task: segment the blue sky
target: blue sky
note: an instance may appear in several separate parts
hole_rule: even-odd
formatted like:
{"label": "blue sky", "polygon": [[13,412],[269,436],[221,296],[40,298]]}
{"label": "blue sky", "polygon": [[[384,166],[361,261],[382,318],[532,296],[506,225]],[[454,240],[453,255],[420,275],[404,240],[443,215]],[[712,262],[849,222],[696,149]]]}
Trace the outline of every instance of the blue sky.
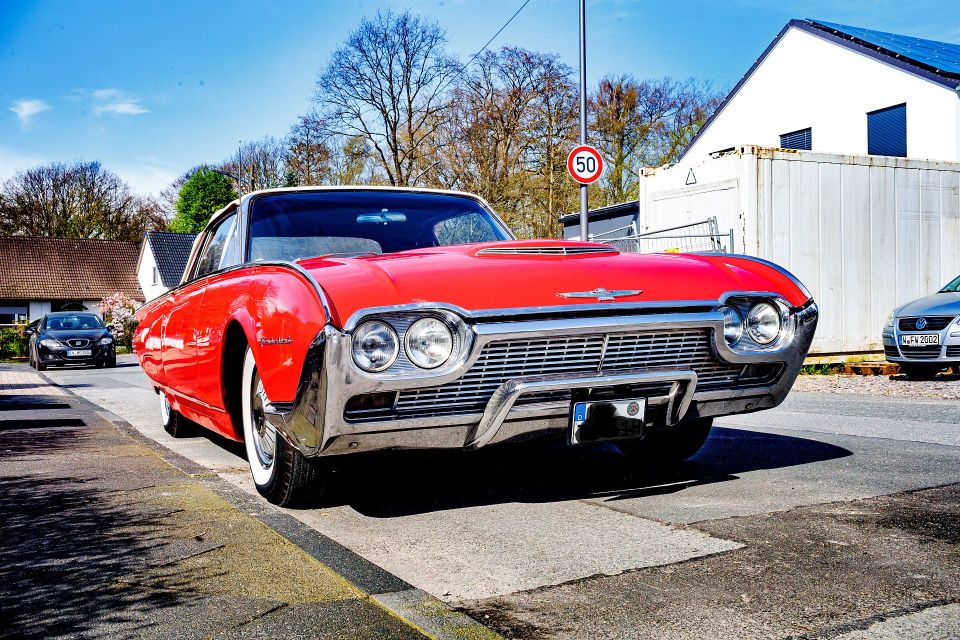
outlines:
{"label": "blue sky", "polygon": [[[307,110],[318,69],[361,18],[379,9],[410,10],[433,18],[449,32],[449,49],[466,61],[520,5],[523,0],[439,0],[328,2],[272,2],[265,0],[227,2],[103,0],[84,2],[72,0],[0,0],[0,180],[20,169],[45,161],[99,160],[142,192],[156,192],[191,165],[224,159],[243,140],[284,135],[296,116]],[[628,73],[638,77],[700,77],[723,89],[732,86],[791,17],[808,17],[960,43],[955,0],[905,2],[897,0],[763,2],[759,0],[686,0],[682,2],[615,0],[588,0],[588,69],[591,82],[606,73]],[[577,0],[533,0],[491,47],[510,44],[557,53],[571,66],[577,66]]]}

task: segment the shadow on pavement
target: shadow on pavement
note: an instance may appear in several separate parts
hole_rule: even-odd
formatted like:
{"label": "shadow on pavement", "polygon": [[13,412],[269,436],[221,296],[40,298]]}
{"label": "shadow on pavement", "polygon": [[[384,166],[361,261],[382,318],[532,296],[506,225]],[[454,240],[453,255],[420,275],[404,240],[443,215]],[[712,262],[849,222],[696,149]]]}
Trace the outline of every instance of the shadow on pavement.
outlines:
{"label": "shadow on pavement", "polygon": [[737,473],[807,464],[853,455],[848,449],[811,439],[715,426],[706,445],[695,457],[686,462],[667,465],[642,465],[624,456],[612,445],[575,449],[559,446],[546,447],[532,443],[527,446],[509,445],[472,452],[407,452],[375,454],[343,461],[338,471],[336,503],[349,505],[362,514],[374,517],[395,517],[435,511],[509,502],[548,502],[600,497],[615,500],[679,492],[693,486],[737,480]]}
{"label": "shadow on pavement", "polygon": [[[16,467],[5,466],[0,477],[0,637],[33,640],[59,636],[94,637],[120,633],[126,637],[141,636],[152,626],[151,613],[192,602],[199,596],[181,589],[158,589],[139,584],[136,579],[171,543],[164,531],[164,519],[169,514],[126,498],[123,492],[96,486],[99,469],[90,469],[91,478],[82,477],[83,470],[74,468],[65,476],[53,467],[54,474],[24,473]],[[0,432],[0,461],[13,464],[24,463],[37,468],[39,460],[48,459],[89,446],[89,429],[57,429],[38,431],[31,429]],[[186,576],[173,576],[173,580],[188,581]]]}

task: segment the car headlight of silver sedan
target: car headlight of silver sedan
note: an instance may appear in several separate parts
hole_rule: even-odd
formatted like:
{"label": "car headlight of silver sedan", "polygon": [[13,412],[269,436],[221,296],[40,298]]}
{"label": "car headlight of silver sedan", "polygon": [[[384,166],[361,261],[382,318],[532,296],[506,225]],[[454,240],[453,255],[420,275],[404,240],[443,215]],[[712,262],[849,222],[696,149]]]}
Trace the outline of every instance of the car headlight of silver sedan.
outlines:
{"label": "car headlight of silver sedan", "polygon": [[388,323],[377,320],[362,323],[353,333],[353,341],[352,348],[354,361],[361,369],[371,372],[383,371],[394,363],[399,353],[399,340],[396,332]]}
{"label": "car headlight of silver sedan", "polygon": [[450,357],[453,351],[454,339],[452,332],[445,322],[437,318],[427,317],[416,321],[408,328],[404,335],[405,351],[410,361],[420,368],[433,369],[445,363]]}

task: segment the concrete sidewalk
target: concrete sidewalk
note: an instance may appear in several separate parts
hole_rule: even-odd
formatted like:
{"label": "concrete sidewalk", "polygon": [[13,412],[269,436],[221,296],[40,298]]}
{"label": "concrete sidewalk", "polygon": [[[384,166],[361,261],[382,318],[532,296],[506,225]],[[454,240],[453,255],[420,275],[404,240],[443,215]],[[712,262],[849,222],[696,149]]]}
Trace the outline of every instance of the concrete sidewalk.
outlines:
{"label": "concrete sidewalk", "polygon": [[78,637],[200,638],[307,638],[423,638],[416,627],[395,616],[360,589],[253,516],[236,508],[208,485],[204,476],[193,477],[172,466],[144,439],[118,428],[86,401],[63,392],[32,372],[0,370],[0,636],[22,638]]}

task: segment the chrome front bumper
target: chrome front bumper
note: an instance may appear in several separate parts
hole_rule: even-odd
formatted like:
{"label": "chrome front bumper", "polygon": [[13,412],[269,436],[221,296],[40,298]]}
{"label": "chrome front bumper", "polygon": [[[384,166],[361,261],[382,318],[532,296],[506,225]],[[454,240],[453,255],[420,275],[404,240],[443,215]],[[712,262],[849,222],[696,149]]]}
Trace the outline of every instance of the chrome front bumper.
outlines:
{"label": "chrome front bumper", "polygon": [[[570,400],[516,404],[524,395],[560,390],[581,390],[656,383],[669,390],[647,398],[648,405],[663,409],[663,427],[691,419],[755,411],[777,406],[789,393],[812,341],[818,318],[817,305],[812,301],[792,312],[795,321],[790,338],[776,350],[748,354],[732,351],[723,338],[723,317],[720,312],[703,308],[717,302],[689,303],[696,310],[684,311],[675,304],[660,311],[653,305],[603,307],[623,314],[581,317],[516,318],[487,312],[468,316],[471,343],[457,366],[441,375],[368,376],[352,363],[350,330],[356,323],[347,322],[347,332],[327,325],[309,349],[295,402],[287,404],[273,403],[266,407],[268,419],[289,442],[309,457],[392,448],[474,448],[552,431],[561,433],[569,427]],[[349,421],[343,415],[348,399],[363,394],[409,390],[455,381],[471,369],[485,344],[513,339],[579,335],[597,333],[608,335],[687,328],[708,329],[713,353],[721,363],[742,364],[781,363],[781,373],[767,385],[740,388],[697,390],[697,372],[677,367],[647,368],[609,372],[576,372],[513,378],[499,385],[482,412],[360,422]]]}

